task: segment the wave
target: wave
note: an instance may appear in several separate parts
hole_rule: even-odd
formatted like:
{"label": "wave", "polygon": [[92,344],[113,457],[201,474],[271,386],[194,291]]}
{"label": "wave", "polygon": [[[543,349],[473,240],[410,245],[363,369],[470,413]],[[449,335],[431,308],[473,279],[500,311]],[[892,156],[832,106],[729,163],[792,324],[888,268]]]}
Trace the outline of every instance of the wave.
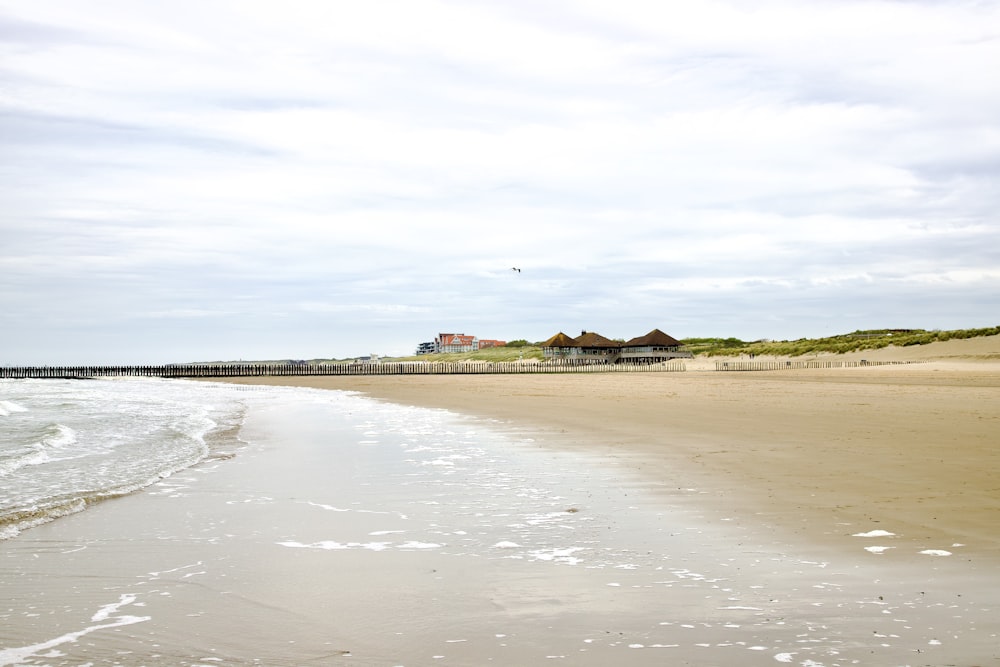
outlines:
{"label": "wave", "polygon": [[136,492],[169,477],[176,472],[196,464],[202,459],[200,457],[162,471],[150,478],[139,482],[125,484],[106,489],[83,492],[75,496],[66,495],[54,498],[44,503],[15,509],[0,516],[0,540],[10,539],[23,531],[57,519],[84,511],[89,507],[103,501],[122,497]]}
{"label": "wave", "polygon": [[72,445],[78,441],[78,435],[75,430],[65,425],[56,423],[50,426],[48,430],[50,434],[41,439],[42,446],[58,449],[63,449]]}
{"label": "wave", "polygon": [[0,477],[6,476],[26,466],[37,465],[44,464],[52,459],[47,453],[38,449],[33,449],[27,452],[4,456],[0,457]]}
{"label": "wave", "polygon": [[27,412],[28,409],[12,401],[6,400],[0,400],[0,416],[4,417],[16,412]]}
{"label": "wave", "polygon": [[140,481],[128,482],[107,488],[80,492],[78,496],[68,494],[50,499],[46,502],[28,507],[17,508],[0,515],[0,541],[17,536],[23,531],[63,517],[83,511],[89,507],[106,500],[123,497],[141,490],[170,477],[175,473],[193,466],[206,459],[206,452],[201,452],[186,460],[177,461]]}
{"label": "wave", "polygon": [[[247,443],[238,434],[245,417],[245,411],[241,410],[230,420],[221,425],[204,415],[193,415],[172,424],[172,429],[180,438],[194,440],[203,445],[186,457],[161,462],[161,466],[146,477],[111,485],[107,488],[82,491],[55,497],[28,507],[15,508],[0,515],[0,541],[15,537],[23,531],[84,510],[100,502],[129,495],[160,482],[180,471],[194,466],[204,461],[226,459],[235,456],[234,445],[237,450]],[[57,459],[46,452],[37,450],[6,461],[0,460],[0,477],[21,467],[45,463]],[[51,435],[41,440],[51,448],[65,447],[76,440],[76,431],[59,423],[50,426]]]}
{"label": "wave", "polygon": [[244,396],[235,396],[227,386],[145,381],[94,382],[82,388],[52,382],[37,386],[27,408],[11,400],[0,401],[0,410],[9,415],[18,412],[28,412],[27,418],[0,418],[4,433],[0,435],[0,484],[6,493],[0,494],[0,540],[11,538],[24,530],[81,511],[104,500],[134,493],[207,460],[231,459],[247,444],[240,434],[249,406]]}
{"label": "wave", "polygon": [[[56,423],[47,426],[39,440],[18,450],[0,456],[0,477],[6,476],[24,467],[40,465],[56,460],[50,453],[59,450],[65,450],[78,442],[78,435],[75,430],[67,426]],[[65,455],[58,458],[67,458]]]}
{"label": "wave", "polygon": [[192,440],[203,445],[205,444],[205,436],[219,426],[219,424],[207,416],[207,410],[202,410],[194,414],[188,415],[174,421],[170,424],[170,428],[181,437]]}
{"label": "wave", "polygon": [[0,516],[0,540],[9,539],[15,537],[23,531],[50,521],[82,511],[88,506],[87,500],[83,498],[77,498],[61,503],[51,504],[45,507],[34,507],[22,509],[5,515]]}

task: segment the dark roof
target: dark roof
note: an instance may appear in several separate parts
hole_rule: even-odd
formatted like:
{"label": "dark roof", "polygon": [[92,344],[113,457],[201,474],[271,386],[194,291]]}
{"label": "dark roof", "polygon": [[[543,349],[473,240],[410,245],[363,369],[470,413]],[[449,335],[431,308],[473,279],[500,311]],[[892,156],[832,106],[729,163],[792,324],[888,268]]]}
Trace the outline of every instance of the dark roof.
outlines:
{"label": "dark roof", "polygon": [[657,329],[655,329],[643,336],[632,339],[624,343],[623,347],[644,347],[648,346],[659,347],[674,347],[682,345],[679,341]]}
{"label": "dark roof", "polygon": [[594,332],[585,332],[575,339],[575,346],[587,348],[615,348],[620,347],[620,344],[604,337]]}
{"label": "dark roof", "polygon": [[543,343],[542,342],[542,347],[556,347],[560,348],[569,347],[576,347],[577,345],[575,341],[567,335],[565,333],[559,332]]}

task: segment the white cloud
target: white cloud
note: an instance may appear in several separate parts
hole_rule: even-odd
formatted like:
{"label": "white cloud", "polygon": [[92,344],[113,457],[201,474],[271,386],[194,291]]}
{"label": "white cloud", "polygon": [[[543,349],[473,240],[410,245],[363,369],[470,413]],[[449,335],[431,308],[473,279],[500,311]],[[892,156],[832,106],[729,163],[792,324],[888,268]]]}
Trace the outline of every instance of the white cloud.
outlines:
{"label": "white cloud", "polygon": [[[798,336],[874,326],[976,326],[997,309],[996,266],[1000,265],[996,153],[1000,147],[1000,93],[983,64],[1000,61],[997,5],[977,3],[841,2],[796,3],[520,2],[179,2],[163,5],[112,0],[97,8],[63,0],[1,6],[2,52],[0,119],[4,177],[0,187],[0,311],[12,361],[53,362],[68,349],[32,335],[33,320],[75,340],[81,360],[159,359],[203,349],[205,357],[354,355],[376,345],[401,353],[440,330],[460,330],[488,337],[537,338],[580,327],[626,337],[658,326],[675,335]],[[108,347],[102,321],[127,343]]]}

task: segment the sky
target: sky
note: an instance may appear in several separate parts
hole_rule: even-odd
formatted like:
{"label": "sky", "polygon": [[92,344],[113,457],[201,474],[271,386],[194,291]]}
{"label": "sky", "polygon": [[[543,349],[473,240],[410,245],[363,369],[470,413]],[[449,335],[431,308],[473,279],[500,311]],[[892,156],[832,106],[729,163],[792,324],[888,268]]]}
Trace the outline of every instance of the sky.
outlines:
{"label": "sky", "polygon": [[953,329],[1000,325],[1000,3],[922,0],[681,2],[630,0],[381,1],[139,0],[0,0],[0,365],[150,363],[243,359],[304,359],[407,354],[442,332],[534,341],[587,330],[626,340],[658,328],[677,338],[712,336],[784,340],[879,328]]}

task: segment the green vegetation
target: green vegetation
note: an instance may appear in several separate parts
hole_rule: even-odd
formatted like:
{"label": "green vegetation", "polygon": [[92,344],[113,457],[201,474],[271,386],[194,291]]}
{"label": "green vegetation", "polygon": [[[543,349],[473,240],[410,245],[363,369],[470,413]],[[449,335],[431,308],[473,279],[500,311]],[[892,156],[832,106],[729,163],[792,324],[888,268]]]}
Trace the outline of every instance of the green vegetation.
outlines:
{"label": "green vegetation", "polygon": [[741,354],[746,346],[752,344],[733,337],[728,338],[687,338],[680,341],[685,347],[689,351],[696,355],[700,354],[715,355],[726,355]]}
{"label": "green vegetation", "polygon": [[[686,349],[696,355],[714,356],[767,355],[790,357],[823,353],[843,353],[882,348],[892,345],[901,347],[935,342],[1000,334],[1000,326],[986,328],[944,331],[930,331],[919,329],[887,329],[858,331],[819,339],[801,339],[790,341],[744,341],[734,337],[724,338],[687,338],[680,340]],[[540,343],[531,343],[525,340],[515,340],[502,347],[490,348],[474,352],[418,355],[385,359],[389,361],[490,361],[543,360],[544,356]]]}
{"label": "green vegetation", "polygon": [[511,361],[516,361],[520,359],[543,359],[543,353],[541,347],[526,342],[522,345],[510,345],[485,349],[473,352],[464,352],[427,354],[387,359],[391,361],[418,361],[435,362],[440,361],[444,362],[453,361],[490,361],[494,362]]}
{"label": "green vegetation", "polygon": [[919,329],[889,329],[856,331],[851,333],[816,339],[800,339],[792,341],[762,341],[746,342],[733,338],[691,338],[680,341],[693,353],[709,356],[727,356],[744,354],[786,356],[798,356],[822,353],[843,353],[882,348],[892,345],[899,347],[926,344],[934,342],[994,335],[1000,334],[1000,326],[987,328],[943,331],[930,331]]}

